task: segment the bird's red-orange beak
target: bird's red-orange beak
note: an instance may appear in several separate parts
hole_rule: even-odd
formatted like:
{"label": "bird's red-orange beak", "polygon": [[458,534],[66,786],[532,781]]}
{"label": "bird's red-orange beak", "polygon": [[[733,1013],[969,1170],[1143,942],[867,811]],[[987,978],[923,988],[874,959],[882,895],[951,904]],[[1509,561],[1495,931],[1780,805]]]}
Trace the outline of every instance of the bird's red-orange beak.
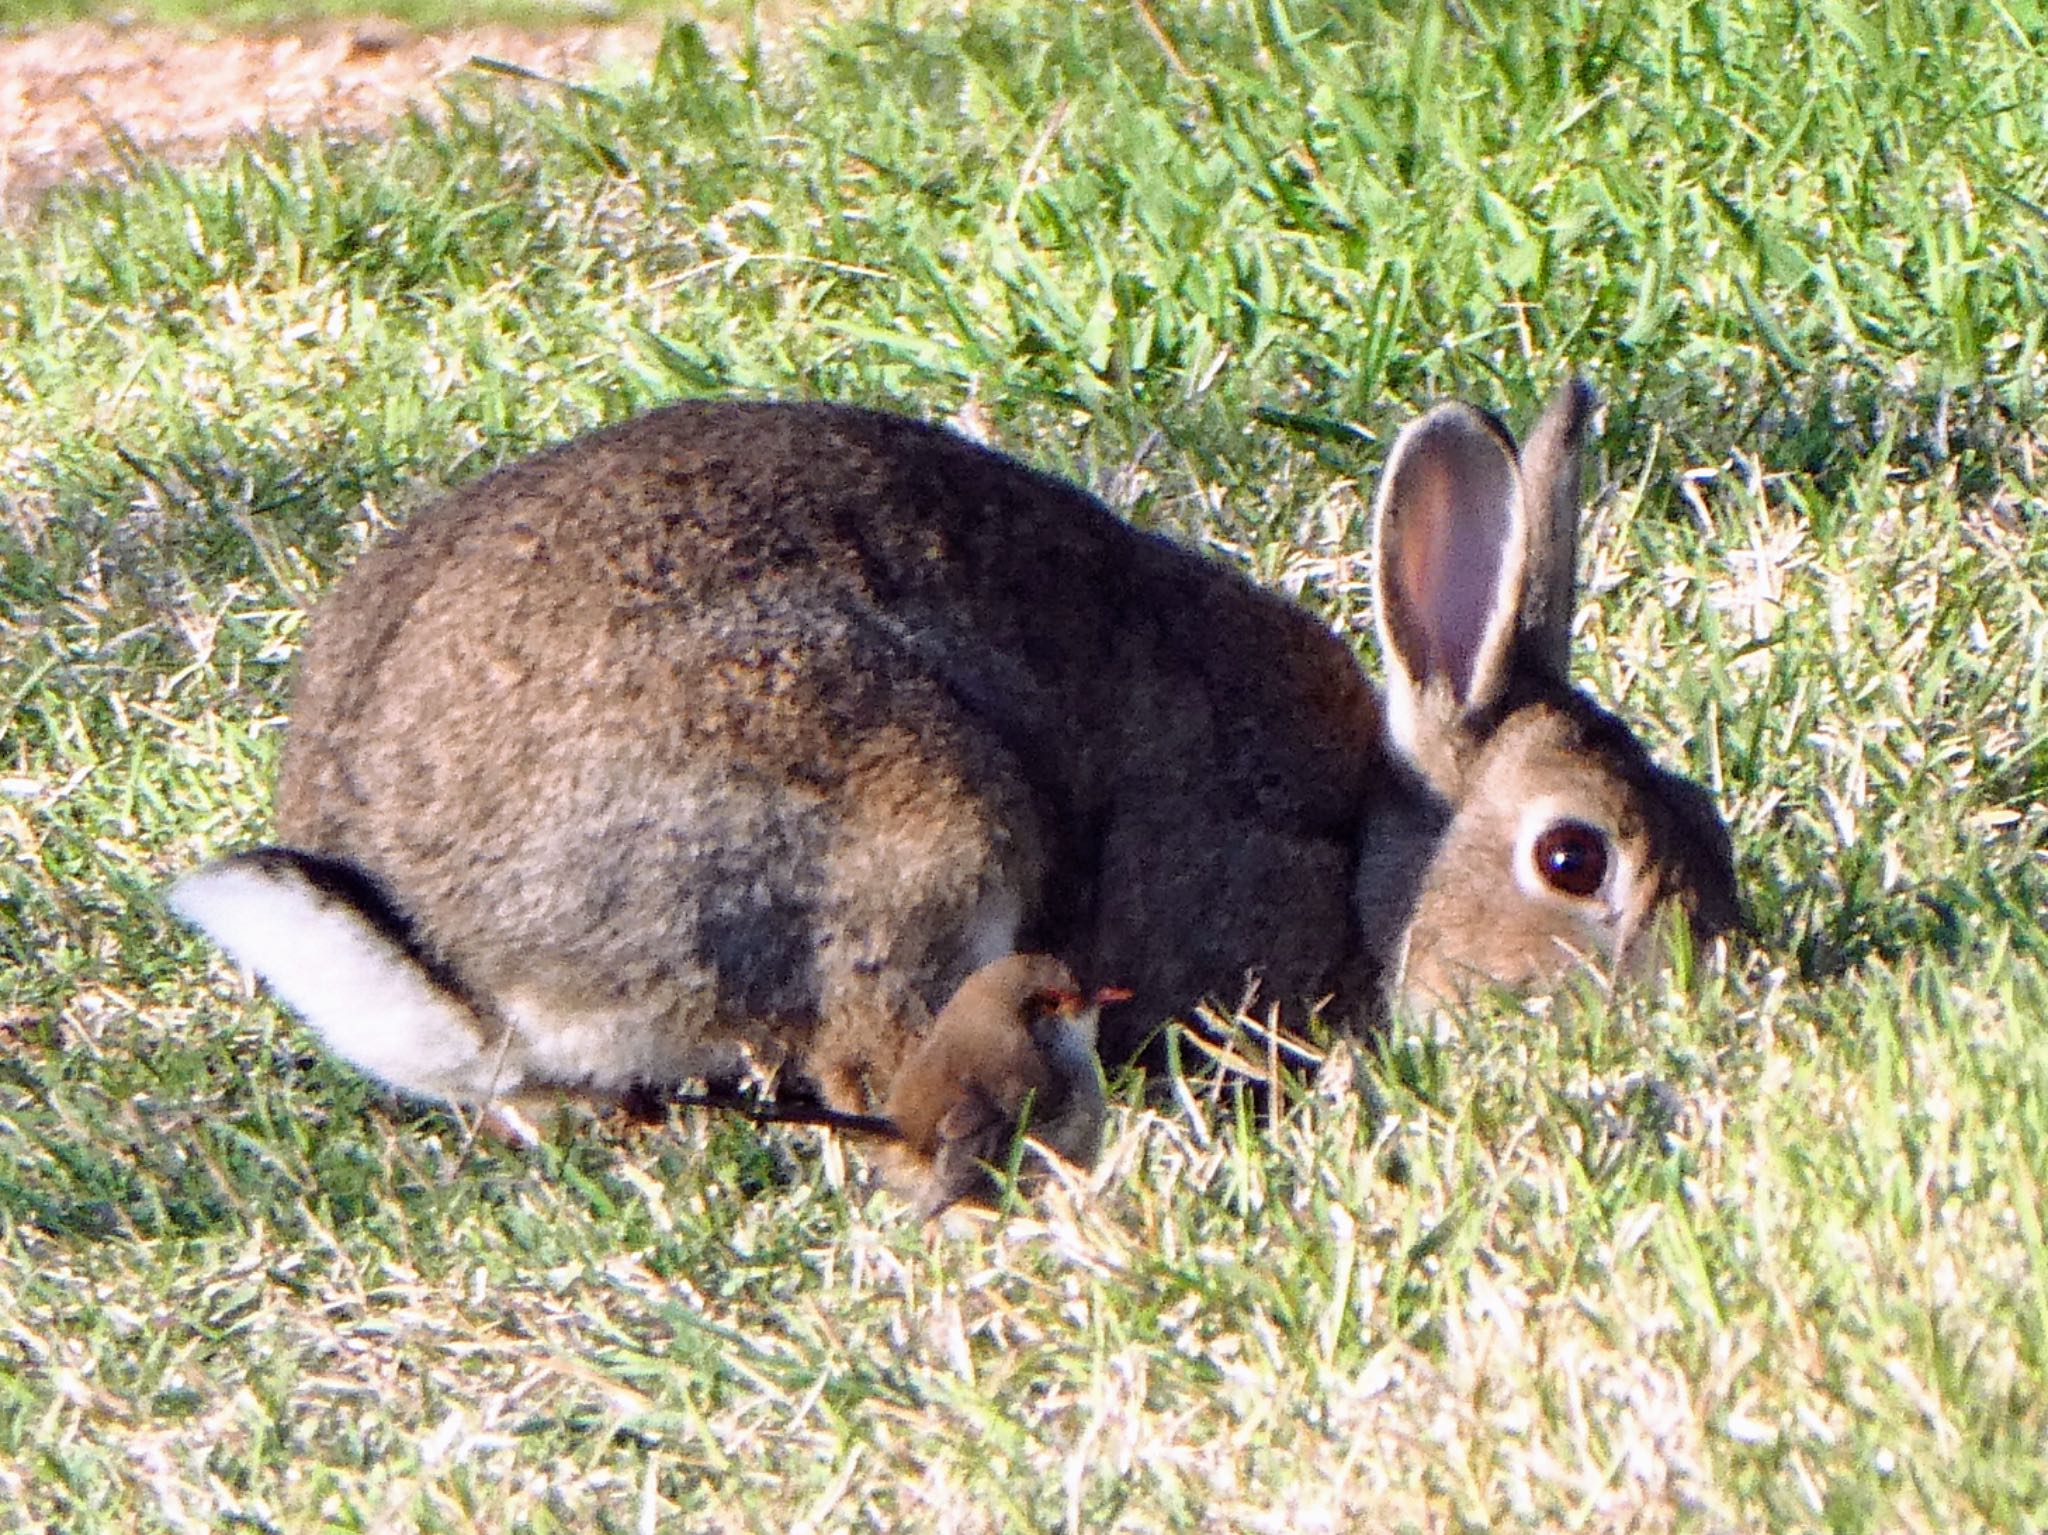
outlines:
{"label": "bird's red-orange beak", "polygon": [[1072,1014],[1099,1008],[1107,1004],[1129,1000],[1134,994],[1131,990],[1119,987],[1102,987],[1089,994],[1066,990],[1049,991],[1042,994],[1053,1001],[1058,1011],[1064,1014]]}

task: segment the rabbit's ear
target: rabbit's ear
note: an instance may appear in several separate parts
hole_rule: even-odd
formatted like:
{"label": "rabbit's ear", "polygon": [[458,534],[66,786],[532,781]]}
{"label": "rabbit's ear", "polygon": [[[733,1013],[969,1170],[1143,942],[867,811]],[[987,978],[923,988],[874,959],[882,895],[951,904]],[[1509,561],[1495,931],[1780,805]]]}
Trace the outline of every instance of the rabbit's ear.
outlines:
{"label": "rabbit's ear", "polygon": [[1384,471],[1376,507],[1378,625],[1388,674],[1388,727],[1396,743],[1413,756],[1426,719],[1458,718],[1484,711],[1499,700],[1509,674],[1527,559],[1528,533],[1522,478],[1511,437],[1494,418],[1468,405],[1453,403],[1435,407],[1400,433]]}
{"label": "rabbit's ear", "polygon": [[1532,430],[1522,453],[1522,480],[1529,523],[1527,557],[1519,619],[1518,662],[1540,668],[1559,684],[1568,681],[1571,628],[1575,611],[1576,535],[1580,511],[1582,447],[1596,398],[1584,380],[1570,380],[1558,391]]}

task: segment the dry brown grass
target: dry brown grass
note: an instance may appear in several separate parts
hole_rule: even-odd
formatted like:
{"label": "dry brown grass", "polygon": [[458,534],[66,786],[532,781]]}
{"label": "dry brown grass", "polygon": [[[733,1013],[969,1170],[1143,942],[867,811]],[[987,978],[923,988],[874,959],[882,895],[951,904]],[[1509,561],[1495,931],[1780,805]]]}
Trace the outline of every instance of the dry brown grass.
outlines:
{"label": "dry brown grass", "polygon": [[582,80],[605,71],[646,64],[660,32],[654,24],[574,25],[544,30],[485,26],[429,34],[384,21],[319,23],[263,35],[205,35],[163,26],[118,27],[90,20],[0,40],[0,203],[19,207],[65,176],[112,171],[134,155],[190,159],[212,157],[228,139],[273,128],[289,133],[315,128],[350,136],[376,131],[407,111],[438,112],[442,89],[480,56],[503,61],[553,79]]}

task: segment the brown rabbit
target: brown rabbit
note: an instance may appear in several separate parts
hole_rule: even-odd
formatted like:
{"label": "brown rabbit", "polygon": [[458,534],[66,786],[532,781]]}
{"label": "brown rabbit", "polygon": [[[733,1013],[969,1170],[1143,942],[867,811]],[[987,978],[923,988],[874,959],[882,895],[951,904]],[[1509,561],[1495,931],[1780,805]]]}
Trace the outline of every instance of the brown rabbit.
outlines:
{"label": "brown rabbit", "polygon": [[230,857],[180,881],[172,904],[268,981],[345,1060],[405,1091],[480,1104],[572,1093],[606,1097],[765,1066],[852,1113],[879,1109],[938,1010],[972,972],[1010,953],[1040,950],[1134,995],[1102,1016],[1103,1058],[1128,1059],[1163,1021],[1206,997],[1328,1004],[1338,1022],[1368,1026],[1393,994],[1446,1001],[1476,982],[1540,987],[1578,964],[1637,969],[1661,952],[1656,912],[1683,911],[1696,937],[1726,929],[1737,914],[1729,838],[1704,790],[1652,764],[1632,734],[1567,681],[1579,456],[1592,396],[1576,383],[1560,391],[1519,458],[1507,430],[1478,409],[1446,404],[1409,426],[1392,449],[1377,507],[1384,706],[1344,643],[1290,602],[1181,544],[1131,528],[1082,491],[937,427],[869,411],[817,404],[684,403],[582,438],[457,490],[361,561],[320,606],[302,662],[276,802],[280,847]]}

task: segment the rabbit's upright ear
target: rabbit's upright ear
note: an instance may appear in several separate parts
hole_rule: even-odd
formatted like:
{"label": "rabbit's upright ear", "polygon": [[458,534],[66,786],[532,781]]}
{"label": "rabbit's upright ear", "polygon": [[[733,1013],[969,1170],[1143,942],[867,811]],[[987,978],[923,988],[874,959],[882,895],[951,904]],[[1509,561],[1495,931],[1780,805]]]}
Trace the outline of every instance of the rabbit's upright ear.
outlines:
{"label": "rabbit's upright ear", "polygon": [[1414,758],[1423,733],[1491,708],[1505,690],[1515,645],[1530,537],[1523,481],[1512,438],[1495,418],[1466,404],[1450,403],[1435,408],[1402,430],[1384,470],[1376,508],[1377,618],[1387,675],[1388,728],[1397,746]]}
{"label": "rabbit's upright ear", "polygon": [[1519,622],[1518,663],[1539,668],[1560,685],[1568,680],[1571,629],[1576,607],[1575,579],[1583,446],[1595,399],[1591,386],[1574,378],[1557,392],[1529,435],[1522,454],[1522,480],[1529,524],[1527,557]]}

